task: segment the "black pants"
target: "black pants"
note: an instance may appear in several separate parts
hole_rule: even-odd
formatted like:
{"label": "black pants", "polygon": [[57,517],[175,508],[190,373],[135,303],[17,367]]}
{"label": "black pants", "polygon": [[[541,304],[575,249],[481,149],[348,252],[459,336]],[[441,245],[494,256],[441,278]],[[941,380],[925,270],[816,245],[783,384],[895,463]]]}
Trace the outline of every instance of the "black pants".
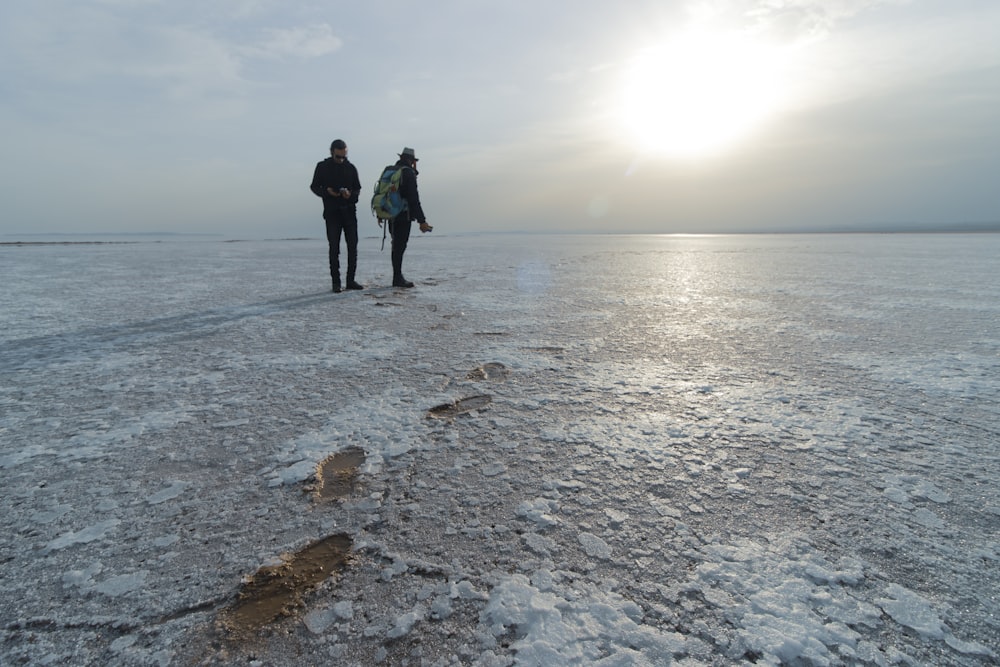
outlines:
{"label": "black pants", "polygon": [[391,253],[393,272],[393,282],[397,282],[403,280],[402,267],[403,256],[407,246],[410,235],[412,224],[406,211],[395,218],[390,223],[390,232],[392,239],[392,248]]}
{"label": "black pants", "polygon": [[325,218],[327,239],[329,244],[329,260],[331,276],[334,282],[340,283],[340,270],[339,259],[340,239],[342,231],[347,247],[347,269],[346,282],[355,281],[357,260],[358,242],[358,232],[356,210],[352,207],[328,211]]}

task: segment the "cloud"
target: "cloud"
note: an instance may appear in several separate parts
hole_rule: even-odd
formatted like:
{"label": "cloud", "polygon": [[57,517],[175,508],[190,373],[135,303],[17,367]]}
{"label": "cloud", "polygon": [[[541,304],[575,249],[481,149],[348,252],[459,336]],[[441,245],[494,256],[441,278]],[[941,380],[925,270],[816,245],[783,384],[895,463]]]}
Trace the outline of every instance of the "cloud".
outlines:
{"label": "cloud", "polygon": [[245,50],[248,55],[264,58],[282,59],[288,57],[307,59],[319,57],[332,53],[343,47],[343,41],[335,35],[333,29],[328,24],[322,23],[314,25],[282,29],[273,29],[268,31],[268,38],[261,43],[250,47]]}
{"label": "cloud", "polygon": [[839,24],[860,14],[882,5],[893,5],[906,4],[910,0],[760,0],[750,3],[745,15],[760,26],[778,35],[783,35],[796,41],[821,38],[832,32]]}
{"label": "cloud", "polygon": [[243,73],[243,62],[231,45],[209,34],[186,28],[175,27],[156,30],[149,34],[149,47],[121,70],[138,79],[162,88],[169,100],[181,101],[208,96],[245,93],[250,86]]}
{"label": "cloud", "polygon": [[[93,4],[60,3],[0,8],[1,33],[0,56],[6,61],[5,86],[31,90],[45,88],[70,95],[76,88],[98,92],[114,88],[126,96],[145,97],[158,93],[169,100],[188,100],[202,96],[245,95],[253,89],[255,78],[269,74],[255,71],[253,62],[314,59],[339,50],[344,45],[329,24],[304,22],[298,26],[264,27],[260,23],[225,19],[211,7],[190,14],[168,3],[145,0],[103,0]],[[231,9],[247,11],[255,3],[239,3]]]}
{"label": "cloud", "polygon": [[723,24],[733,29],[744,29],[764,34],[770,39],[791,45],[808,43],[824,39],[850,20],[880,7],[911,4],[912,0],[699,0],[687,3],[686,12],[690,20],[697,24]]}
{"label": "cloud", "polygon": [[[7,83],[23,92],[36,91],[50,100],[75,99],[77,104],[121,106],[137,106],[149,101],[186,100],[206,94],[243,94],[248,88],[241,57],[231,44],[202,27],[137,20],[128,12],[115,11],[106,5],[102,7],[67,7],[63,21],[44,11],[16,16],[19,31],[4,35],[10,37],[1,53],[17,65]],[[49,105],[53,109],[66,107],[61,103]],[[22,104],[31,97],[21,94]]]}

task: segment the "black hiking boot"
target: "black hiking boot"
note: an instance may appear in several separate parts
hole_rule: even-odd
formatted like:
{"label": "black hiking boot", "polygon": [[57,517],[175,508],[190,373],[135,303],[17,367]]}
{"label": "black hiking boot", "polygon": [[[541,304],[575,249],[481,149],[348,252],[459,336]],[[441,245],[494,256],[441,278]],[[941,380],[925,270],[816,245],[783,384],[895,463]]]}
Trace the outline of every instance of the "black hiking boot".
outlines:
{"label": "black hiking boot", "polygon": [[360,284],[353,280],[349,280],[346,286],[348,290],[363,290],[364,286]]}

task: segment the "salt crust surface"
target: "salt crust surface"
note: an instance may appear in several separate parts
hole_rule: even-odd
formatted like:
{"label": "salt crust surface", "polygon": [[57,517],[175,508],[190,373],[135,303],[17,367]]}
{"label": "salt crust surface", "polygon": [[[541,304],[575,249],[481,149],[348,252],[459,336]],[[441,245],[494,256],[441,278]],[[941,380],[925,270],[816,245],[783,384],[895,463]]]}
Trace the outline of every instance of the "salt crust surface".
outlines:
{"label": "salt crust surface", "polygon": [[[416,237],[406,260],[414,291],[386,288],[388,258],[371,238],[362,240],[360,293],[335,295],[325,292],[325,243],[318,241],[220,242],[183,240],[125,245],[0,247],[0,484],[0,619],[2,664],[250,664],[603,665],[988,665],[1000,644],[998,605],[1000,287],[995,266],[1000,237],[956,236],[572,237]],[[352,567],[311,596],[300,615],[266,631],[252,647],[219,642],[212,623],[246,575],[325,535],[350,533],[357,549]],[[357,488],[345,501],[317,506],[305,491],[318,461],[350,446],[367,452]],[[428,408],[483,393],[492,403],[449,420],[427,419]],[[506,374],[469,376],[486,363],[503,364]]]}

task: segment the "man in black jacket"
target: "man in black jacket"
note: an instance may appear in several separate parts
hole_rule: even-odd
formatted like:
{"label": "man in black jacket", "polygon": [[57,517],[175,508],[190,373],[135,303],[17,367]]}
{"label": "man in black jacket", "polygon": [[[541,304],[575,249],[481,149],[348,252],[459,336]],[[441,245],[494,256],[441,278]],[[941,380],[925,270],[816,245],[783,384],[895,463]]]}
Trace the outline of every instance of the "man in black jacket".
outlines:
{"label": "man in black jacket", "polygon": [[417,220],[422,233],[430,232],[433,228],[427,223],[419,199],[417,184],[416,158],[414,149],[405,147],[400,154],[396,166],[402,169],[400,180],[399,193],[408,205],[403,211],[389,222],[392,241],[393,287],[414,287],[413,283],[406,280],[402,273],[402,262],[410,234],[412,221]]}
{"label": "man in black jacket", "polygon": [[324,207],[323,211],[329,248],[329,260],[333,292],[341,292],[339,257],[340,238],[342,231],[347,245],[347,266],[346,283],[347,289],[358,290],[365,288],[355,281],[358,244],[358,233],[356,207],[361,189],[357,168],[347,160],[347,145],[342,139],[333,140],[330,148],[331,157],[317,163],[310,188],[313,193],[322,198]]}

